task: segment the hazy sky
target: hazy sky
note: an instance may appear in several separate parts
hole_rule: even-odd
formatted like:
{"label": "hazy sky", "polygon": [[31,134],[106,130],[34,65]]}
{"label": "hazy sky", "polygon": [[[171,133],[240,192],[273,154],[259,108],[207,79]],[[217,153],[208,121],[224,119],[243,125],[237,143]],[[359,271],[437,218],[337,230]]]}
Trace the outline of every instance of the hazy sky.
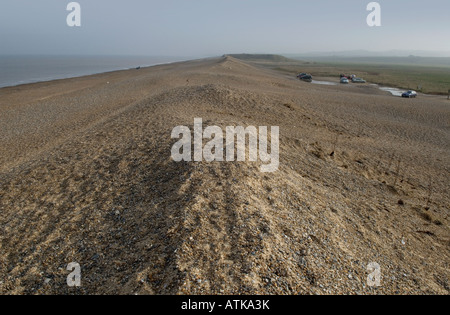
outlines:
{"label": "hazy sky", "polygon": [[370,28],[366,22],[367,14],[366,7],[370,0],[169,0],[77,0],[81,7],[81,27],[68,27],[66,23],[68,0],[0,0],[0,54],[74,54],[213,56],[228,53],[299,53],[313,51],[372,50],[383,51],[392,49],[450,51],[450,0],[380,0],[382,12],[382,26]]}

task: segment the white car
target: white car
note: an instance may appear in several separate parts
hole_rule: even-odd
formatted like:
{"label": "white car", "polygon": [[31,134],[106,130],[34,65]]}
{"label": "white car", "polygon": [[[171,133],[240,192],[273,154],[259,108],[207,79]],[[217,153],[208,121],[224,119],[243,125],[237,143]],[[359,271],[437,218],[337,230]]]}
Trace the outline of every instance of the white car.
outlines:
{"label": "white car", "polygon": [[343,77],[342,79],[341,77],[340,83],[345,84],[349,84],[349,80],[347,78]]}
{"label": "white car", "polygon": [[361,78],[356,78],[356,77],[352,79],[352,82],[355,83],[366,83],[366,82],[365,80]]}

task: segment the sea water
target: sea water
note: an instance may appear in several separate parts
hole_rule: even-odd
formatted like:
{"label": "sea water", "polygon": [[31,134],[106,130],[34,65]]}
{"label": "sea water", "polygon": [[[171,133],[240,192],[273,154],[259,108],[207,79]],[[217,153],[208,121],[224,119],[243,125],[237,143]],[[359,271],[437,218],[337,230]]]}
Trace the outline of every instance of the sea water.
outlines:
{"label": "sea water", "polygon": [[13,86],[30,83],[76,77],[94,74],[127,69],[140,67],[144,67],[184,60],[188,58],[176,57],[152,57],[130,56],[0,56],[0,87]]}

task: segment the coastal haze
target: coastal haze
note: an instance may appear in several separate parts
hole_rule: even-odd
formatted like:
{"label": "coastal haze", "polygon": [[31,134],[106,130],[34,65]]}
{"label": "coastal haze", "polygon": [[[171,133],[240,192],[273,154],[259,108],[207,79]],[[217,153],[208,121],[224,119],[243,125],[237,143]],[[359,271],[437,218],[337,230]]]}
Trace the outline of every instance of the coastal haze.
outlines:
{"label": "coastal haze", "polygon": [[[0,294],[91,294],[272,295],[320,294],[449,294],[450,106],[446,90],[450,88],[450,44],[439,35],[450,28],[448,1],[381,1],[382,27],[368,27],[366,1],[184,1],[81,1],[81,27],[69,27],[66,23],[68,1],[3,1],[0,11],[0,149]],[[203,127],[256,126],[279,127],[279,168],[270,174],[261,172],[262,161],[206,162],[175,161],[171,155],[176,140],[172,132],[178,125],[194,130],[197,119],[202,119]],[[70,287],[70,267],[80,265],[81,285]],[[340,84],[340,74],[363,76],[368,82]],[[419,87],[417,98],[401,98],[403,91]],[[296,78],[301,72],[312,73],[311,83]]]}
{"label": "coastal haze", "polygon": [[441,52],[450,57],[450,43],[446,38],[446,33],[450,28],[449,10],[450,4],[447,0],[411,1],[377,1],[381,6],[381,27],[368,27],[366,21],[369,13],[366,9],[370,1],[352,0],[337,1],[259,0],[239,0],[221,1],[199,0],[194,2],[181,0],[158,1],[136,0],[127,1],[115,0],[78,1],[81,7],[81,27],[67,27],[66,22],[68,1],[51,0],[31,1],[2,0],[0,14],[0,54],[101,55],[191,56],[195,57],[216,56],[226,53],[286,53],[332,52],[362,50],[373,51],[388,51],[392,50]]}

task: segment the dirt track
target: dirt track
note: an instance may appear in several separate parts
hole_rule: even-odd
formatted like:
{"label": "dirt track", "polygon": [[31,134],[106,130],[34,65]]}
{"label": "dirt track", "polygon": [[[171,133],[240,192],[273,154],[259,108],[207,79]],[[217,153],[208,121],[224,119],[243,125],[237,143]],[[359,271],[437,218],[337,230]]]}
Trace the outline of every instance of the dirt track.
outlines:
{"label": "dirt track", "polygon": [[[311,85],[229,57],[181,63],[10,88],[0,89],[0,294],[315,294],[445,294],[449,293],[450,125],[450,103],[442,97],[398,98],[369,89]],[[170,157],[172,128],[179,125],[192,126],[195,117],[203,118],[204,125],[233,126],[280,126],[280,170],[272,174],[261,174],[258,163],[175,163]],[[82,269],[82,287],[70,289],[66,284],[67,264],[78,261]],[[381,266],[382,288],[367,287],[367,265],[375,261]]]}

